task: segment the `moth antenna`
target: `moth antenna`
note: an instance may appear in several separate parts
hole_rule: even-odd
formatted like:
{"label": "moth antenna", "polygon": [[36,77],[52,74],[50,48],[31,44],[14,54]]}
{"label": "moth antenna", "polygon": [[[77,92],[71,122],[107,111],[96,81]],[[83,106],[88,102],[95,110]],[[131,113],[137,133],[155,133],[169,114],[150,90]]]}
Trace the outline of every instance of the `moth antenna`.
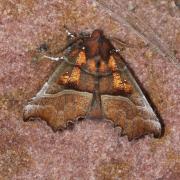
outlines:
{"label": "moth antenna", "polygon": [[71,32],[67,26],[65,25],[63,26],[67,34],[67,36],[71,39],[75,38],[76,36],[77,38],[77,34],[75,32]]}
{"label": "moth antenna", "polygon": [[44,55],[41,57],[41,59],[44,58],[50,59],[52,61],[59,61],[63,59],[63,57],[55,57]]}
{"label": "moth antenna", "polygon": [[67,34],[67,43],[64,47],[60,49],[60,52],[63,52],[64,51],[69,47],[81,40],[82,40],[87,37],[90,37],[90,34],[85,32],[81,32],[77,34],[78,33],[73,32],[72,33],[66,25],[65,25],[63,26]]}
{"label": "moth antenna", "polygon": [[135,46],[131,44],[129,44],[118,38],[114,37],[113,37],[108,38],[112,41],[114,41],[118,43],[118,45],[119,43],[121,47],[126,48],[127,47],[134,48]]}

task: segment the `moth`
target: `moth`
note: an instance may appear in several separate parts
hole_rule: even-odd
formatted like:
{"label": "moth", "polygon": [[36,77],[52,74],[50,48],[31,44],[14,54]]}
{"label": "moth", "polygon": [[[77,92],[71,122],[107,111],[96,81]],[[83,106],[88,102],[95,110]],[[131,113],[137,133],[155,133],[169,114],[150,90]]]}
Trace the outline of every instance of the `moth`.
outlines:
{"label": "moth", "polygon": [[72,37],[70,41],[64,49],[64,56],[60,58],[56,58],[60,63],[55,71],[39,92],[37,94],[24,108],[23,117],[25,121],[39,118],[46,121],[49,126],[51,126],[54,131],[66,129],[71,124],[78,120],[87,119],[106,119],[112,122],[115,126],[119,126],[121,129],[121,135],[127,135],[129,140],[136,139],[148,134],[152,134],[156,137],[161,136],[161,124],[157,116],[150,105],[139,86],[132,75],[125,62],[119,53],[108,38],[104,34],[102,30],[96,29],[90,34],[79,34],[79,36],[75,36],[71,34]]}

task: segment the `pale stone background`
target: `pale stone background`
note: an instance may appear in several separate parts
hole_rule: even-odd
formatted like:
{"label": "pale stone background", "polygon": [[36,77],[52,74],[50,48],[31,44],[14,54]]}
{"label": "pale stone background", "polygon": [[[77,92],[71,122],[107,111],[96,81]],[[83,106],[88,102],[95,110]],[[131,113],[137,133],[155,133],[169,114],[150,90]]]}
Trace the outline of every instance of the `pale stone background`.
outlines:
{"label": "pale stone background", "polygon": [[[71,179],[85,180],[92,179],[104,179],[108,180],[121,179],[143,179],[147,180],[162,179],[176,180],[180,176],[180,127],[179,123],[180,117],[179,87],[180,71],[177,63],[180,56],[180,11],[173,0],[134,0],[130,1],[122,0],[117,1],[73,0],[69,1],[57,0],[0,0],[0,180],[19,179],[27,180],[36,179],[40,180]],[[29,99],[33,97],[47,80],[57,65],[47,60],[37,62],[35,58],[35,50],[41,43],[47,43],[52,53],[65,44],[66,36],[63,27],[64,23],[72,31],[77,32],[86,31],[90,32],[96,28],[100,28],[104,30],[107,36],[111,36],[119,38],[130,44],[134,44],[136,48],[127,48],[121,53],[136,75],[143,88],[144,88],[165,125],[165,132],[163,137],[159,139],[148,137],[135,141],[129,142],[126,137],[119,137],[119,129],[114,129],[111,124],[104,121],[98,122],[90,120],[84,121],[75,125],[74,129],[55,133],[43,121],[23,122],[22,117],[22,109]],[[132,26],[136,19],[141,20],[138,25],[141,36],[144,27],[150,27],[144,31],[150,42],[144,42],[145,39],[136,34],[137,26]],[[155,43],[156,49],[152,48],[151,43]],[[157,40],[157,35],[160,39],[160,44]],[[107,7],[101,4],[106,3]]]}

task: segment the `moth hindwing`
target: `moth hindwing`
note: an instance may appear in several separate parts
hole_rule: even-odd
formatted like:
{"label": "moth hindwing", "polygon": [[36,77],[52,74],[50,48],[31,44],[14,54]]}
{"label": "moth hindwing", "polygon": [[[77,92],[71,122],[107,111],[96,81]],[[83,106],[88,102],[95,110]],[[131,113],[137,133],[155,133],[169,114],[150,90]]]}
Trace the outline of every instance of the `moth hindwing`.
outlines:
{"label": "moth hindwing", "polygon": [[101,30],[94,30],[91,35],[82,36],[73,42],[64,52],[64,58],[60,60],[62,61],[48,81],[31,101],[24,108],[24,120],[27,120],[38,117],[44,120],[55,130],[67,128],[68,124],[73,122],[80,118],[90,118],[107,119],[114,123],[116,126],[120,126],[122,130],[122,135],[127,135],[129,140],[137,138],[147,134],[153,134],[158,137],[161,133],[161,125],[157,117],[140,88],[128,69],[120,55],[115,50],[109,39],[106,38]]}

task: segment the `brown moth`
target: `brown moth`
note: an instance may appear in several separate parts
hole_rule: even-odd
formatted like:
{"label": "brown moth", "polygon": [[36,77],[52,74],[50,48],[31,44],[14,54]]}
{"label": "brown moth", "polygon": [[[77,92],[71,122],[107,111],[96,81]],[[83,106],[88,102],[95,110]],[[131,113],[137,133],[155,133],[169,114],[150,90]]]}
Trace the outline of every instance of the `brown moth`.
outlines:
{"label": "brown moth", "polygon": [[80,35],[70,42],[64,50],[64,58],[57,58],[57,60],[62,61],[53,74],[33,99],[24,107],[24,121],[36,118],[40,118],[46,121],[54,130],[65,129],[70,124],[79,119],[93,118],[98,119],[108,119],[116,126],[120,126],[122,135],[127,135],[129,140],[135,139],[147,134],[154,134],[155,138],[161,136],[161,125],[157,117],[137,83],[128,69],[124,61],[111,43],[109,39],[106,38],[102,31],[97,29],[93,31],[91,35]]}

